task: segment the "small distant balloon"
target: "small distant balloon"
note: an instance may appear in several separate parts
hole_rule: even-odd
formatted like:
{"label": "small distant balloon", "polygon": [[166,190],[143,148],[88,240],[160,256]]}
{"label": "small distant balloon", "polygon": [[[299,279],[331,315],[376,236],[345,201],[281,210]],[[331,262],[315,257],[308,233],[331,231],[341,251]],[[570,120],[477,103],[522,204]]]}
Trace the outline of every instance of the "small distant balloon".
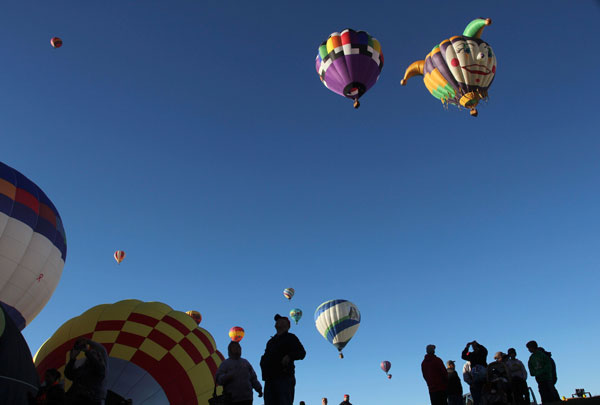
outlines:
{"label": "small distant balloon", "polygon": [[53,48],[60,48],[63,44],[63,42],[61,38],[57,37],[53,37],[50,42]]}
{"label": "small distant balloon", "polygon": [[201,323],[202,319],[200,312],[193,310],[191,310],[186,312],[186,314],[190,316],[196,323],[198,325]]}
{"label": "small distant balloon", "polygon": [[388,373],[391,368],[391,362],[387,361],[382,361],[380,366],[382,370],[386,373],[388,379],[392,379],[392,375]]}
{"label": "small distant balloon", "polygon": [[295,292],[294,288],[285,288],[283,292],[284,297],[288,299],[289,301],[294,296]]}
{"label": "small distant balloon", "polygon": [[245,334],[244,328],[236,326],[230,329],[229,334],[230,339],[235,342],[240,342],[243,338]]}
{"label": "small distant balloon", "polygon": [[120,250],[116,250],[114,254],[114,257],[118,264],[119,264],[122,262],[126,255],[124,251]]}
{"label": "small distant balloon", "polygon": [[290,317],[294,320],[297,325],[298,323],[298,322],[301,318],[303,314],[301,309],[297,308],[295,308],[290,311]]}

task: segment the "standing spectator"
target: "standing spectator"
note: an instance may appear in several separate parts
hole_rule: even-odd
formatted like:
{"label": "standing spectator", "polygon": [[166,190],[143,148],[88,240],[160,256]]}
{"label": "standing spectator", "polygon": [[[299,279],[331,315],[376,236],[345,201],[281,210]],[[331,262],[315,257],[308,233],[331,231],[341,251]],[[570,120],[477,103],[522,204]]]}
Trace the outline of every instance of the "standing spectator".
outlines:
{"label": "standing spectator", "polygon": [[46,370],[43,383],[41,385],[34,399],[32,396],[29,400],[29,405],[62,405],[64,402],[65,394],[63,385],[60,382],[61,374],[57,369],[51,368]]}
{"label": "standing spectator", "polygon": [[439,357],[435,356],[435,345],[426,345],[426,354],[422,364],[422,373],[429,390],[431,405],[447,405],[448,373],[443,362]]}
{"label": "standing spectator", "polygon": [[510,373],[513,392],[513,395],[516,405],[530,405],[530,399],[528,387],[526,382],[528,374],[522,362],[516,358],[517,354],[515,348],[509,348],[507,352],[507,359],[505,361]]}
{"label": "standing spectator", "polygon": [[322,405],[327,405],[328,403],[328,399],[325,397],[323,397],[322,400]]}
{"label": "standing spectator", "polygon": [[[80,338],[75,343],[70,353],[70,359],[66,366],[64,371],[65,377],[71,380],[72,384],[65,396],[66,404],[71,405],[100,405],[106,396],[106,384],[108,356],[104,347],[100,344],[85,338]],[[85,358],[77,360],[77,356],[82,352],[85,354]]]}
{"label": "standing spectator", "polygon": [[457,373],[455,369],[455,362],[451,360],[447,361],[448,385],[447,391],[448,399],[448,405],[463,405],[463,393],[462,384],[460,378]]}
{"label": "standing spectator", "polygon": [[295,386],[296,382],[294,361],[304,359],[306,352],[299,340],[295,335],[288,332],[290,328],[290,322],[288,318],[276,314],[274,318],[276,333],[267,343],[265,352],[261,358],[260,364],[262,372],[262,378],[265,382],[264,395],[264,405],[293,405]]}
{"label": "standing spectator", "polygon": [[[468,342],[464,350],[462,351],[461,358],[468,362],[468,377],[465,377],[465,369],[463,369],[463,377],[470,387],[470,390],[473,401],[473,405],[481,405],[481,391],[486,381],[487,365],[487,356],[488,352],[485,347],[474,340],[473,342]],[[470,346],[473,351],[468,351]]]}
{"label": "standing spectator", "polygon": [[542,403],[547,403],[560,401],[560,397],[554,385],[555,377],[556,373],[553,370],[551,357],[549,357],[545,351],[539,348],[537,342],[532,340],[527,343],[526,346],[531,354],[528,363],[530,374],[535,377],[541,398]]}
{"label": "standing spectator", "polygon": [[341,405],[352,405],[349,401],[349,395],[347,394],[344,395],[344,400],[339,404]]}
{"label": "standing spectator", "polygon": [[263,396],[262,387],[251,364],[245,359],[241,357],[242,352],[241,345],[237,342],[232,341],[228,346],[228,359],[224,360],[220,365],[215,376],[216,382],[224,387],[224,393],[228,394],[232,405],[252,405],[253,399],[253,394],[252,389],[256,390],[259,398]]}

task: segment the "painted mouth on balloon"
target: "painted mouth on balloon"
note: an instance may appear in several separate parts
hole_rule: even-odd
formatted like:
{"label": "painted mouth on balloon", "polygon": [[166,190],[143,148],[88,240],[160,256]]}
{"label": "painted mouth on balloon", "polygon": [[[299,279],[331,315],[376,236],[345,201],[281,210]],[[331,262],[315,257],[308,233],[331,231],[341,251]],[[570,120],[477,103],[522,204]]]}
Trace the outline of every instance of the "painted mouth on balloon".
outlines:
{"label": "painted mouth on balloon", "polygon": [[491,73],[492,73],[490,69],[485,66],[477,64],[470,64],[472,65],[463,66],[462,68],[469,72],[469,73],[483,75],[487,75]]}

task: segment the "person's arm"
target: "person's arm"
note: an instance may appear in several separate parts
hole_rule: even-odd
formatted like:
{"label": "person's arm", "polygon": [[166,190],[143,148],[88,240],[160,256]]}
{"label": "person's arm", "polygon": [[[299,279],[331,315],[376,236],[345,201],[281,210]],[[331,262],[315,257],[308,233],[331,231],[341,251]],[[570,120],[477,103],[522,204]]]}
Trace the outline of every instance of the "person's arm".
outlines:
{"label": "person's arm", "polygon": [[463,350],[461,354],[461,358],[466,361],[468,361],[470,360],[468,356],[469,354],[469,348],[470,344],[469,342]]}
{"label": "person's arm", "polygon": [[249,362],[248,363],[250,371],[250,381],[254,389],[258,394],[259,397],[262,397],[263,393],[262,389],[262,385],[260,383],[257,378],[257,376],[253,368]]}
{"label": "person's arm", "polygon": [[306,354],[306,352],[303,346],[299,340],[295,335],[290,335],[293,337],[290,350],[288,354],[291,360],[301,360],[305,358]]}
{"label": "person's arm", "polygon": [[538,375],[538,371],[539,367],[538,363],[539,361],[536,354],[532,354],[534,355],[531,355],[528,362],[528,366],[530,374],[534,377]]}
{"label": "person's arm", "polygon": [[65,368],[64,375],[66,378],[72,381],[75,379],[78,373],[74,367],[77,355],[80,353],[80,350],[76,350],[74,347],[70,352],[70,358]]}
{"label": "person's arm", "polygon": [[227,383],[229,379],[227,375],[228,373],[227,365],[226,361],[223,361],[220,365],[215,375],[215,380],[217,385],[224,385]]}
{"label": "person's arm", "polygon": [[523,380],[527,380],[528,374],[526,369],[523,363],[519,360],[520,365],[521,369],[521,376]]}

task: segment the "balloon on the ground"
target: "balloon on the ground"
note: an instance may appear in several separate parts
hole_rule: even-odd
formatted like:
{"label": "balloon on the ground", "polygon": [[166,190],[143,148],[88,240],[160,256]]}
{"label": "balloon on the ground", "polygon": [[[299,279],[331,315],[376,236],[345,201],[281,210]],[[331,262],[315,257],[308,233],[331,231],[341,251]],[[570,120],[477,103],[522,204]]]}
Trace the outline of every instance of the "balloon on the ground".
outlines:
{"label": "balloon on the ground", "polygon": [[[224,358],[217,348],[214,340],[210,333],[197,325],[191,317],[161,302],[144,302],[137,300],[126,300],[115,303],[99,305],[66,322],[39,349],[34,359],[38,375],[42,376],[47,368],[57,368],[62,374],[69,357],[69,352],[77,339],[83,337],[102,344],[106,348],[109,357],[107,389],[123,397],[132,399],[134,404],[172,404],[205,403],[212,397],[215,373]],[[67,390],[71,383],[67,380],[66,385]]]}
{"label": "balloon on the ground", "polygon": [[65,262],[67,250],[65,233],[60,215],[50,200],[39,187],[18,171],[0,162],[0,301],[7,305],[6,309],[19,329],[22,329],[36,317],[51,297],[60,279]]}
{"label": "balloon on the ground", "polygon": [[390,379],[392,378],[392,375],[388,373],[391,368],[391,362],[387,361],[382,361],[380,366],[381,368],[386,374],[389,380]]}
{"label": "balloon on the ground", "polygon": [[471,116],[478,116],[477,106],[479,101],[488,97],[488,90],[494,79],[497,65],[495,54],[490,45],[480,38],[484,27],[491,24],[491,19],[478,18],[469,23],[465,29],[462,36],[456,36],[443,40],[440,44],[435,46],[425,59],[414,62],[407,68],[401,84],[405,85],[407,80],[416,75],[423,75],[424,82],[430,93],[445,105],[452,104],[470,109]]}
{"label": "balloon on the ground", "polygon": [[200,312],[193,310],[191,310],[186,312],[186,314],[190,316],[196,323],[198,325],[201,323],[202,319]]}
{"label": "balloon on the ground", "polygon": [[117,250],[114,254],[114,257],[118,264],[120,264],[124,259],[126,255],[126,253],[125,252],[121,250]]}
{"label": "balloon on the ground", "polygon": [[285,288],[283,292],[284,297],[288,299],[289,301],[294,296],[295,292],[294,288]]}
{"label": "balloon on the ground", "polygon": [[232,341],[237,342],[241,341],[246,333],[242,327],[235,326],[230,329],[229,333],[229,337],[230,337]]}
{"label": "balloon on the ground", "polygon": [[61,38],[57,37],[53,37],[50,42],[53,48],[59,48],[62,46],[63,42]]}
{"label": "balloon on the ground", "polygon": [[360,313],[356,305],[349,301],[340,299],[323,302],[316,310],[314,315],[315,319],[316,327],[320,334],[337,348],[339,352],[340,358],[343,358],[342,350],[352,338],[360,325],[361,317]]}
{"label": "balloon on the ground", "polygon": [[360,107],[359,98],[367,92],[377,81],[383,67],[384,60],[379,41],[364,31],[356,31],[352,29],[345,29],[341,33],[335,32],[331,34],[327,40],[322,43],[318,49],[316,60],[316,69],[323,84],[330,90],[338,94],[353,100],[355,109]]}
{"label": "balloon on the ground", "polygon": [[302,314],[302,310],[298,308],[295,308],[290,311],[290,317],[294,320],[297,325],[299,323],[297,322],[301,319],[303,312]]}
{"label": "balloon on the ground", "polygon": [[38,390],[39,384],[39,379],[34,366],[29,348],[23,336],[6,311],[6,306],[0,302],[0,403],[5,404],[27,404],[29,395],[35,396]]}

